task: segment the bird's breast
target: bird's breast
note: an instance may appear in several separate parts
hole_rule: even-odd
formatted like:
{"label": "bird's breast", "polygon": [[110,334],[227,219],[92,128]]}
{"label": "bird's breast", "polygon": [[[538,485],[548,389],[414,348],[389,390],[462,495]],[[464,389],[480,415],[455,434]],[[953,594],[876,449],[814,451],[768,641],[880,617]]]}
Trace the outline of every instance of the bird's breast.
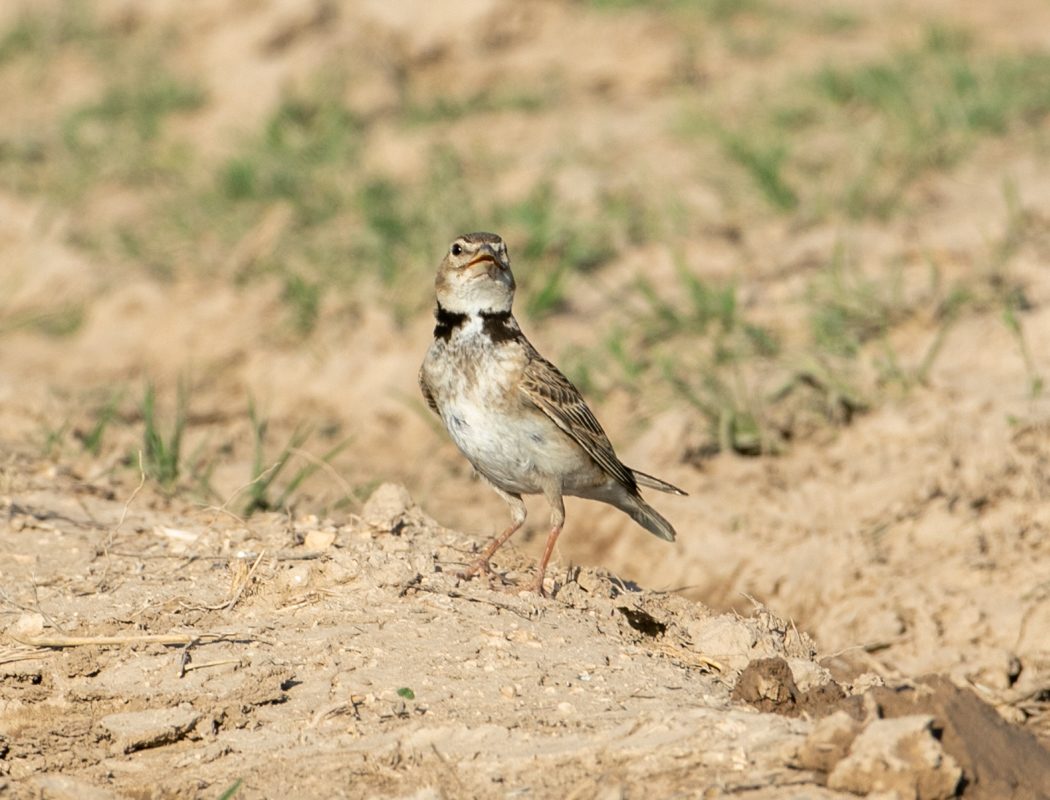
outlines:
{"label": "bird's breast", "polygon": [[534,405],[525,401],[518,388],[528,359],[523,347],[515,342],[497,344],[474,341],[457,342],[455,335],[447,342],[435,342],[423,366],[443,422],[452,440],[479,472],[504,490],[517,493],[538,493],[569,465],[579,460],[582,450],[554,424],[548,416]]}

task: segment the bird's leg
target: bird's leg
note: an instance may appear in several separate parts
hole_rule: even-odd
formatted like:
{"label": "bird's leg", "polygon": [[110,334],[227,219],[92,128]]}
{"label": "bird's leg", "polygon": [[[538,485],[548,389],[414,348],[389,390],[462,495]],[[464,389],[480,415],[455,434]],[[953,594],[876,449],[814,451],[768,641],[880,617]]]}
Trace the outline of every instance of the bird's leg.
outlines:
{"label": "bird's leg", "polygon": [[562,529],[561,526],[554,526],[548,538],[543,554],[539,563],[537,573],[534,579],[527,589],[534,592],[542,597],[546,596],[543,584],[547,565],[552,553],[557,539]]}
{"label": "bird's leg", "polygon": [[552,494],[546,496],[551,507],[551,524],[552,528],[539,563],[537,573],[529,589],[542,597],[546,596],[543,585],[546,569],[553,552],[555,545],[563,527],[565,517],[563,500],[560,493]]}
{"label": "bird's leg", "polygon": [[489,560],[502,544],[506,542],[522,525],[524,520],[511,525],[489,545],[479,558],[475,560],[467,570],[457,573],[457,577],[468,580],[480,573],[489,575],[493,573]]}
{"label": "bird's leg", "polygon": [[517,531],[523,526],[526,518],[526,509],[520,494],[510,494],[494,486],[495,491],[511,506],[512,524],[489,545],[479,558],[475,560],[467,570],[457,573],[457,577],[464,580],[468,580],[480,573],[491,575],[492,571],[489,560],[502,545]]}

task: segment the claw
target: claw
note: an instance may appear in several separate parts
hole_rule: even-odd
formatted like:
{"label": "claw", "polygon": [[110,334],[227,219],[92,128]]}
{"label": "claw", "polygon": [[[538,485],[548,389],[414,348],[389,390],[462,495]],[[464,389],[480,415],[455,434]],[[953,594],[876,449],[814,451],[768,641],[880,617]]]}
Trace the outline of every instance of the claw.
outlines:
{"label": "claw", "polygon": [[488,559],[483,557],[475,560],[467,570],[456,573],[457,578],[468,581],[479,574],[492,575],[494,574]]}
{"label": "claw", "polygon": [[493,584],[497,584],[501,589],[508,586],[503,576],[494,570],[487,558],[479,558],[467,570],[456,573],[456,577],[461,580],[468,581],[479,575],[483,575],[487,580],[489,588],[493,588]]}
{"label": "claw", "polygon": [[493,541],[480,557],[474,561],[466,571],[457,573],[457,577],[463,580],[469,580],[481,573],[491,578],[496,577],[502,584],[502,579],[492,570],[489,560],[499,547],[515,532],[520,528],[524,521],[524,512],[520,521],[515,522]]}
{"label": "claw", "polygon": [[538,574],[536,579],[532,581],[524,588],[518,591],[519,593],[532,592],[545,599],[547,596],[543,586],[543,574]]}
{"label": "claw", "polygon": [[468,581],[480,575],[484,575],[490,583],[497,582],[504,591],[519,593],[532,592],[541,597],[548,597],[543,586],[544,573],[537,573],[535,578],[523,587],[508,585],[503,576],[494,570],[487,558],[482,557],[474,561],[468,569],[456,573],[456,577],[461,580]]}

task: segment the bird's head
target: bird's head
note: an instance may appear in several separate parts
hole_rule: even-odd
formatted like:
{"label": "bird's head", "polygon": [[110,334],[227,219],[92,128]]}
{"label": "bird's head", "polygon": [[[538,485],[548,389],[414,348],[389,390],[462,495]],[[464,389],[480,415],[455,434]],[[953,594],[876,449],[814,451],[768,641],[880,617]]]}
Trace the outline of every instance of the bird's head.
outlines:
{"label": "bird's head", "polygon": [[510,312],[515,288],[506,246],[503,240],[495,234],[479,232],[462,235],[453,241],[438,270],[436,281],[436,294],[439,305],[446,310],[455,313],[475,314],[482,312]]}

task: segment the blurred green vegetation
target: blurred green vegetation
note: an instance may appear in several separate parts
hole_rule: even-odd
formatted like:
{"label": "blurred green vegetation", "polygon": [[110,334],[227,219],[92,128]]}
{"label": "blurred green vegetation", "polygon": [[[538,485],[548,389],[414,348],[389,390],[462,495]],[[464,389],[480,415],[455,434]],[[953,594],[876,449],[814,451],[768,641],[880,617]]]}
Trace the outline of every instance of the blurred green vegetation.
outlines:
{"label": "blurred green vegetation", "polygon": [[680,129],[686,138],[718,138],[726,155],[742,169],[757,192],[777,211],[795,213],[810,221],[843,216],[853,220],[888,219],[907,208],[907,190],[926,173],[954,168],[982,139],[1035,130],[1050,114],[1050,52],[985,53],[977,48],[972,34],[962,30],[931,25],[918,45],[899,49],[887,58],[846,66],[826,64],[811,75],[789,75],[780,86],[768,87],[730,126],[720,108],[697,103],[686,114]]}
{"label": "blurred green vegetation", "polygon": [[30,57],[39,60],[50,58],[61,47],[71,44],[91,45],[101,39],[102,33],[95,24],[83,3],[68,1],[60,5],[58,13],[51,9],[46,13],[20,13],[7,30],[0,32],[0,67],[19,57]]}
{"label": "blurred green vegetation", "polygon": [[452,97],[437,97],[418,102],[407,99],[401,112],[404,123],[410,125],[426,125],[435,123],[455,121],[472,115],[505,111],[540,112],[556,104],[556,91],[551,87],[542,92],[522,91],[493,92],[487,91],[481,92],[464,99]]}
{"label": "blurred green vegetation", "polygon": [[183,467],[182,441],[185,431],[189,399],[187,387],[181,381],[177,391],[175,413],[170,434],[166,437],[162,431],[157,416],[155,387],[151,384],[147,385],[139,408],[144,426],[142,453],[142,467],[146,475],[157,482],[162,490],[169,492],[175,488],[179,480]]}
{"label": "blurred green vegetation", "polygon": [[[254,443],[254,452],[251,480],[247,487],[248,498],[243,510],[244,516],[249,516],[257,511],[287,510],[295,493],[304,481],[326,466],[350,444],[351,439],[345,439],[337,444],[320,457],[310,457],[306,464],[299,467],[281,489],[280,494],[271,498],[271,490],[276,488],[278,479],[294,458],[301,461],[305,452],[302,448],[314,433],[312,427],[301,422],[296,426],[285,445],[281,449],[275,460],[268,459],[266,455],[269,424],[269,418],[260,414],[253,398],[249,397],[248,408]],[[341,507],[352,499],[344,497],[334,507]]]}
{"label": "blurred green vegetation", "polygon": [[[608,165],[591,203],[569,202],[558,191],[557,173],[566,163],[552,164],[514,199],[500,200],[486,189],[494,171],[509,165],[451,144],[443,128],[474,116],[505,113],[535,115],[572,101],[553,83],[538,90],[492,90],[465,97],[417,97],[405,89],[393,122],[403,129],[434,129],[422,176],[410,182],[365,166],[378,122],[347,106],[346,77],[333,70],[305,89],[289,90],[257,131],[245,131],[231,154],[211,162],[179,135],[180,126],[210,102],[201,80],[177,68],[177,35],[100,26],[81,3],[69,1],[58,14],[26,13],[0,34],[0,71],[31,64],[24,80],[40,82],[58,52],[75,52],[103,77],[95,96],[30,124],[0,124],[0,188],[81,212],[111,193],[130,193],[138,208],[132,222],[101,224],[76,214],[69,240],[100,258],[168,280],[188,273],[241,284],[273,277],[281,282],[288,335],[309,338],[327,309],[378,299],[403,322],[429,310],[432,268],[452,235],[469,230],[497,230],[510,244],[520,288],[519,307],[535,321],[571,308],[569,288],[631,250],[659,241],[680,255],[703,225],[683,212],[676,190],[615,181],[616,165]],[[568,353],[568,372],[588,392],[619,385],[635,391],[662,380],[710,426],[710,452],[774,453],[815,427],[846,423],[891,386],[904,389],[924,383],[949,331],[964,309],[998,309],[1028,365],[1033,395],[1043,389],[1022,333],[1023,295],[1007,266],[1028,221],[1019,209],[1009,235],[990,249],[988,271],[946,285],[935,262],[922,290],[906,289],[901,263],[887,263],[879,274],[864,274],[841,247],[806,283],[804,340],[754,319],[734,281],[710,281],[677,256],[677,285],[660,287],[641,274],[610,329],[596,334],[600,344]],[[986,138],[1031,133],[1050,115],[1050,54],[1029,52],[989,53],[966,31],[931,25],[920,42],[866,63],[832,64],[778,77],[743,103],[683,80],[678,140],[717,153],[696,178],[721,192],[726,205],[800,226],[892,220],[910,207],[909,188],[928,173],[953,169]],[[684,52],[693,52],[706,25],[739,57],[760,58],[792,31],[828,36],[846,35],[864,25],[862,16],[836,11],[793,12],[763,0],[591,0],[589,5],[611,14],[639,8],[682,23]],[[179,484],[184,408],[168,437],[160,434],[149,388],[141,403],[146,469],[165,488]],[[920,318],[934,335],[920,362],[902,365],[891,344],[895,329]],[[10,320],[1,329],[30,325],[66,336],[80,324],[82,308]],[[266,426],[252,411],[258,450],[252,508],[281,505],[268,498],[261,457]],[[90,440],[94,449],[114,414],[107,405]],[[304,432],[296,430],[280,458],[298,448]]]}

